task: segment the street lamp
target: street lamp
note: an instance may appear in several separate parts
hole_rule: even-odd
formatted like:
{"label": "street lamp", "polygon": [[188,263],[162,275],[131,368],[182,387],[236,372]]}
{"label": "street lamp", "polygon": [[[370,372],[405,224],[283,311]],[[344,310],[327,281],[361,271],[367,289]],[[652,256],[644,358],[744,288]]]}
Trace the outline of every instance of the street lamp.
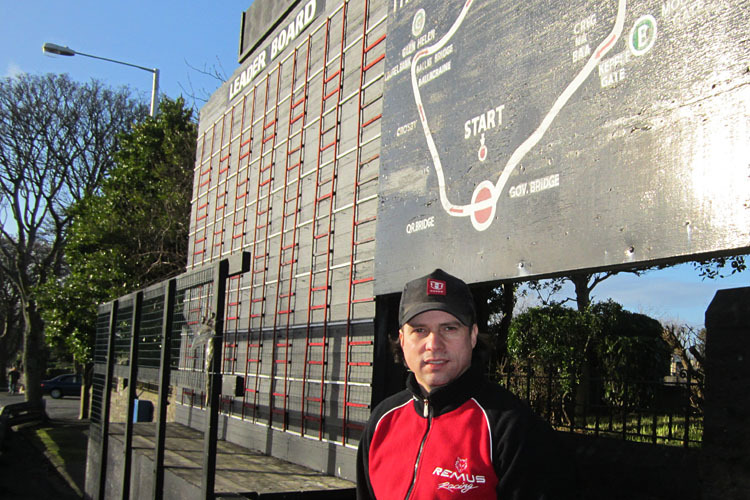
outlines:
{"label": "street lamp", "polygon": [[159,69],[155,68],[149,68],[121,61],[80,52],[67,47],[48,42],[43,44],[43,52],[48,53],[66,56],[70,56],[79,55],[107,61],[132,67],[153,73],[153,79],[151,100],[150,115],[155,116],[158,100]]}

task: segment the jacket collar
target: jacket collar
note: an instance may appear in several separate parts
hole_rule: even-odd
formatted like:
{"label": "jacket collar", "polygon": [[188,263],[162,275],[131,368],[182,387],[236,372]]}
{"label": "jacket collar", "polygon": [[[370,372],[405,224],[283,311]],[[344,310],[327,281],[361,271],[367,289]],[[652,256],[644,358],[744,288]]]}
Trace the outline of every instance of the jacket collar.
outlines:
{"label": "jacket collar", "polygon": [[415,409],[419,415],[423,415],[423,407],[426,402],[430,408],[430,416],[438,416],[456,409],[476,394],[478,388],[485,380],[478,368],[472,365],[467,371],[446,385],[433,389],[426,398],[423,394],[414,374],[410,372],[406,382],[406,386],[413,396]]}

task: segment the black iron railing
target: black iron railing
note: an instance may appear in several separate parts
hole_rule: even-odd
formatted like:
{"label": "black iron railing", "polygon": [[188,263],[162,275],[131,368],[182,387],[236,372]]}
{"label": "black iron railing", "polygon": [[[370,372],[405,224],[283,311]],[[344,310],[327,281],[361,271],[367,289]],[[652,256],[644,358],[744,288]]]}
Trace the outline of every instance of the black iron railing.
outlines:
{"label": "black iron railing", "polygon": [[697,447],[701,445],[703,432],[702,383],[697,379],[686,376],[669,377],[659,380],[617,380],[598,377],[582,378],[574,382],[558,375],[552,370],[525,369],[502,372],[499,382],[531,406],[535,412],[547,420],[555,429],[597,436],[617,438],[625,440],[676,446]]}

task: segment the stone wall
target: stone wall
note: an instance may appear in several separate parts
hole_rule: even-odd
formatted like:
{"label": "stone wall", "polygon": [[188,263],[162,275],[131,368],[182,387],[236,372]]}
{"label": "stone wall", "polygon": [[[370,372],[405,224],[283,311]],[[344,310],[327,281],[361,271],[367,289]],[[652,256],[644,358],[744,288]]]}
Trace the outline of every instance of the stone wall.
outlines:
{"label": "stone wall", "polygon": [[[111,400],[110,421],[115,423],[124,422],[127,414],[127,404],[128,392],[127,379],[119,378],[113,378],[113,390],[111,394]],[[152,401],[155,413],[157,408],[158,398],[158,392],[149,386],[139,383],[136,390],[137,399]],[[170,394],[167,410],[167,422],[175,422],[175,413],[174,396]],[[157,419],[154,413],[154,421]]]}

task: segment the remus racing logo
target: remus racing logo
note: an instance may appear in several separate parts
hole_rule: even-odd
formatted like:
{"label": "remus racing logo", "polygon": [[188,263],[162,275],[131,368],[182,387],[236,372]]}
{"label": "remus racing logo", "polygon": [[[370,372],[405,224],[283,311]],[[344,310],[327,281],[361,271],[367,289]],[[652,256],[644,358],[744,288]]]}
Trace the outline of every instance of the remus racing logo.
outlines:
{"label": "remus racing logo", "polygon": [[480,487],[486,483],[486,479],[484,475],[476,475],[472,474],[468,471],[469,467],[468,458],[457,457],[456,461],[454,465],[454,470],[438,467],[434,469],[432,475],[448,479],[438,485],[438,489],[443,489],[451,491],[457,491],[464,493]]}

